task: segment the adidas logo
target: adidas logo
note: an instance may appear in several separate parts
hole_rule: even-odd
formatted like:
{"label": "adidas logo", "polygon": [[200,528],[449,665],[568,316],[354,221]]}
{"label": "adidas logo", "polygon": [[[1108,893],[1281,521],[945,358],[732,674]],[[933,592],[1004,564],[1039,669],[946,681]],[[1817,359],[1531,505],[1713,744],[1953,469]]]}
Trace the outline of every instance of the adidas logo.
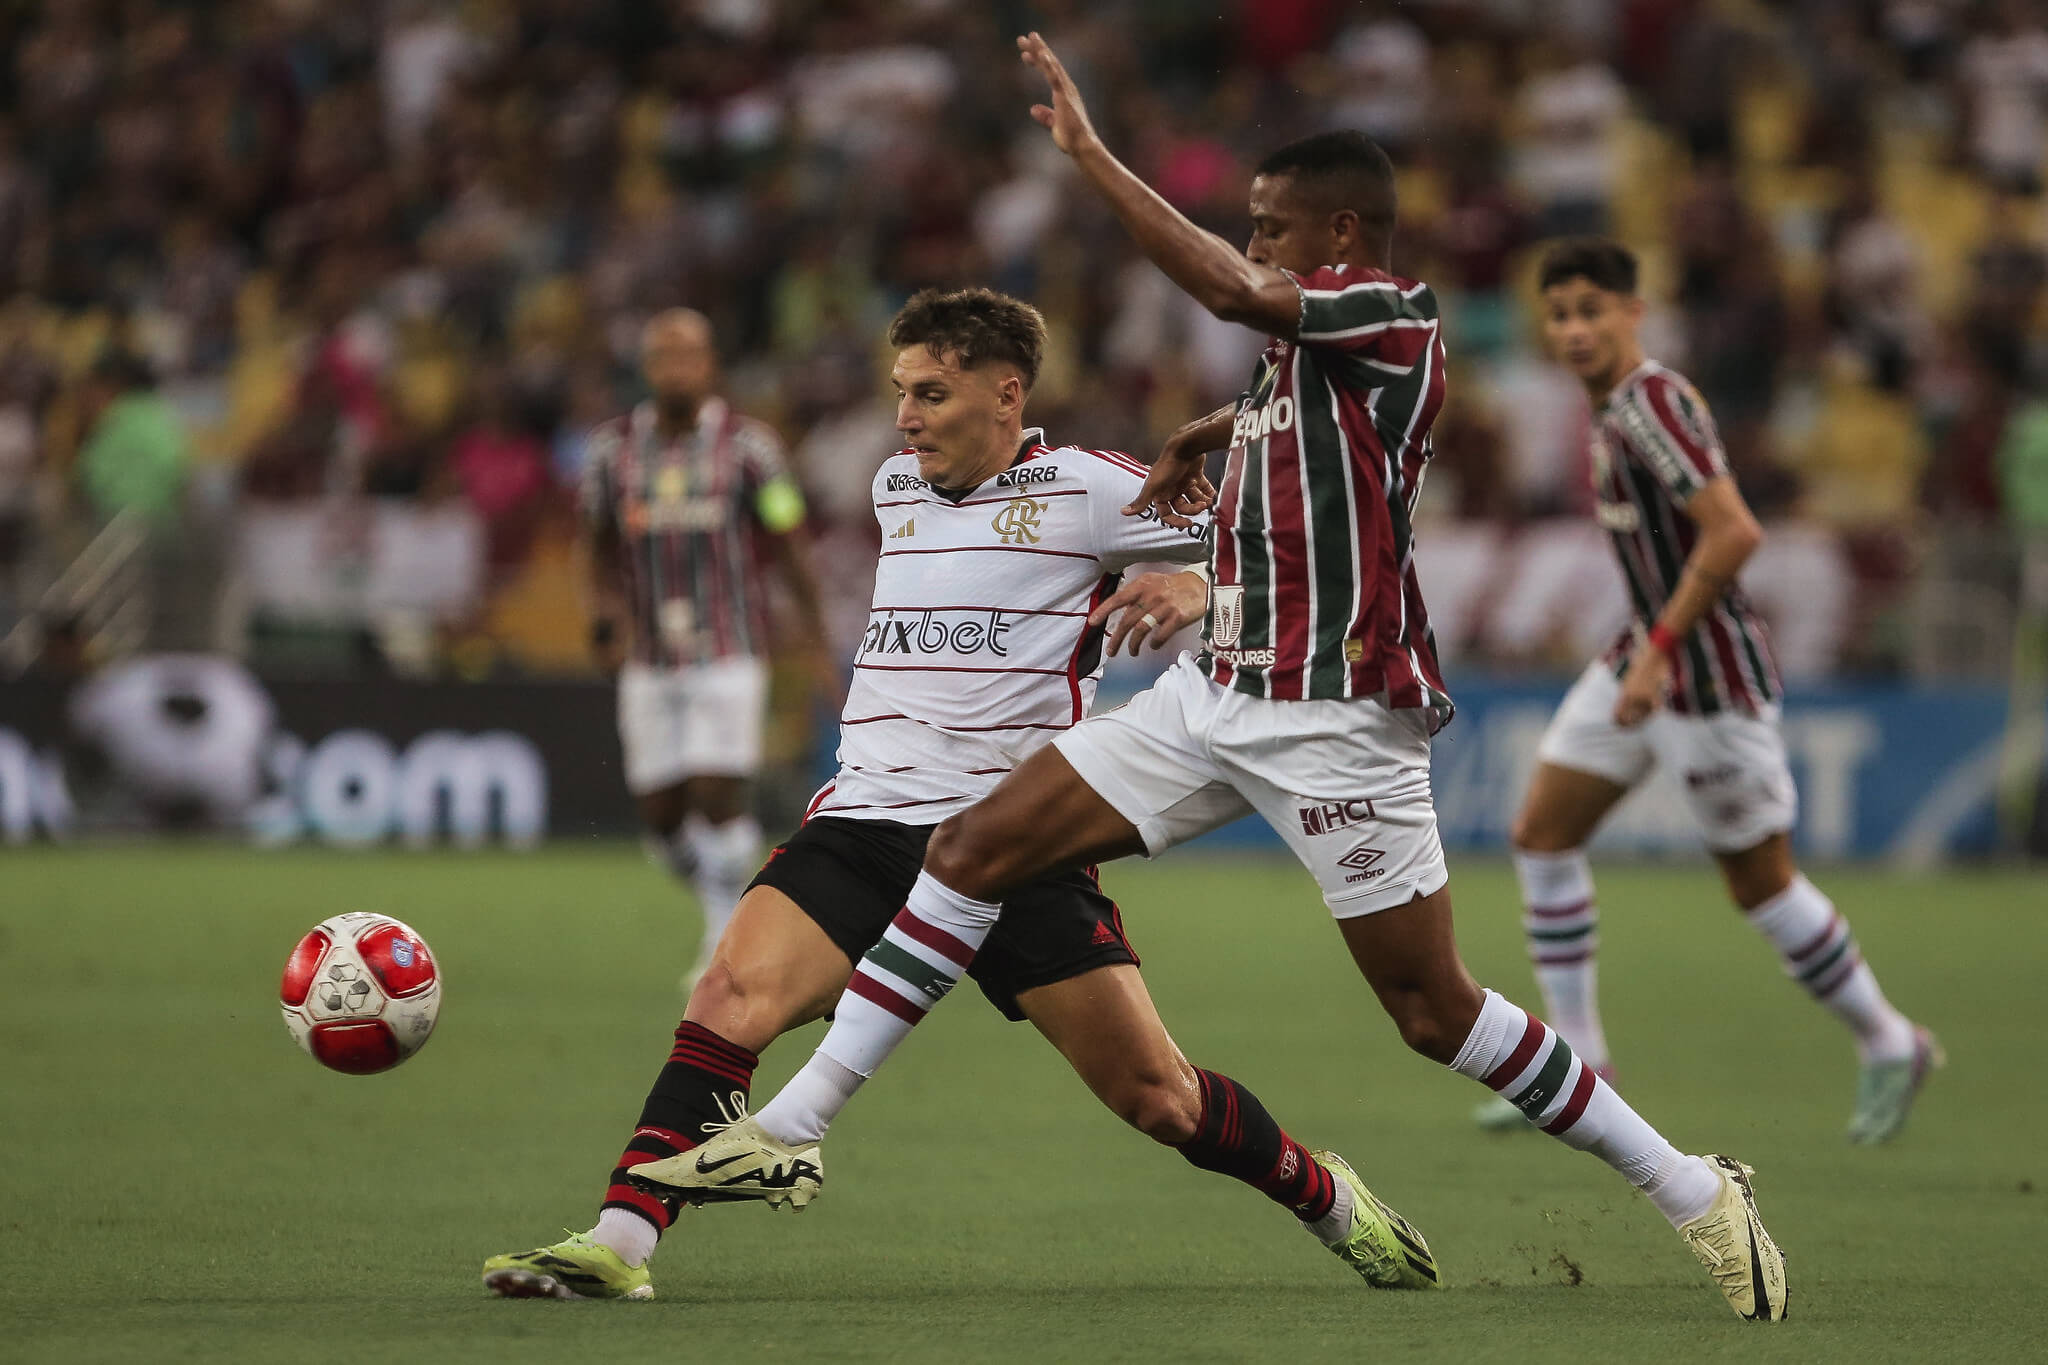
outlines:
{"label": "adidas logo", "polygon": [[1091,933],[1091,944],[1096,946],[1117,944],[1121,941],[1107,923],[1097,921]]}
{"label": "adidas logo", "polygon": [[893,539],[909,538],[915,536],[915,521],[913,517],[907,519],[898,529],[890,533],[888,538]]}

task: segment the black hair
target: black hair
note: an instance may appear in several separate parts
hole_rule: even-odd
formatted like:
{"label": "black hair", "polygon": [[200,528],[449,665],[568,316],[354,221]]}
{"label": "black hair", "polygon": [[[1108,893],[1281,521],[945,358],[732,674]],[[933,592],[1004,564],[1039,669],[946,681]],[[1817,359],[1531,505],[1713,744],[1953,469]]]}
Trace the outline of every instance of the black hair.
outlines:
{"label": "black hair", "polygon": [[1625,295],[1637,293],[1638,265],[1635,255],[1624,245],[1611,239],[1596,237],[1576,237],[1562,240],[1549,248],[1542,259],[1539,276],[1539,289],[1547,289],[1575,278],[1583,278],[1597,288]]}
{"label": "black hair", "polygon": [[1031,304],[991,289],[977,287],[950,290],[926,289],[913,296],[896,315],[888,330],[888,341],[898,349],[922,343],[939,360],[951,353],[963,369],[972,369],[992,360],[1014,364],[1020,371],[1027,391],[1035,382],[1042,359],[1046,335],[1043,317]]}
{"label": "black hair", "polygon": [[1390,242],[1394,230],[1397,208],[1394,169],[1386,152],[1365,134],[1347,129],[1315,134],[1281,147],[1264,158],[1254,170],[1258,176],[1288,176],[1300,193],[1331,212],[1346,209],[1356,213],[1372,238]]}

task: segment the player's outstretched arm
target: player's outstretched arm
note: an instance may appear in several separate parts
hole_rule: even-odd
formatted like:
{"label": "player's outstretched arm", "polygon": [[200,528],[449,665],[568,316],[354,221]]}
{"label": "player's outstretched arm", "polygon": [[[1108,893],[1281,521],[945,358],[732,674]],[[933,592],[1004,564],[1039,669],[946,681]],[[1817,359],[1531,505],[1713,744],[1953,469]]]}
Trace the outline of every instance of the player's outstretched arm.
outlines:
{"label": "player's outstretched arm", "polygon": [[1254,263],[1221,238],[1195,226],[1108,152],[1093,128],[1078,91],[1048,44],[1035,32],[1016,40],[1023,60],[1046,78],[1051,104],[1033,105],[1032,118],[1050,130],[1056,145],[1071,158],[1113,210],[1139,247],[1181,288],[1215,316],[1227,321],[1242,323],[1268,335],[1292,339],[1300,322],[1301,296],[1293,280],[1281,271]]}
{"label": "player's outstretched arm", "polygon": [[1168,525],[1185,527],[1214,504],[1217,492],[1205,474],[1207,454],[1229,445],[1236,405],[1230,404],[1182,426],[1168,437],[1137,495],[1121,509],[1125,516],[1139,516],[1150,507]]}
{"label": "player's outstretched arm", "polygon": [[1702,484],[1682,506],[1699,527],[1700,536],[1683,567],[1678,585],[1645,638],[1638,643],[1615,706],[1616,723],[1630,727],[1649,717],[1661,703],[1672,673],[1672,654],[1737,577],[1742,567],[1762,540],[1762,531],[1730,475],[1723,474]]}

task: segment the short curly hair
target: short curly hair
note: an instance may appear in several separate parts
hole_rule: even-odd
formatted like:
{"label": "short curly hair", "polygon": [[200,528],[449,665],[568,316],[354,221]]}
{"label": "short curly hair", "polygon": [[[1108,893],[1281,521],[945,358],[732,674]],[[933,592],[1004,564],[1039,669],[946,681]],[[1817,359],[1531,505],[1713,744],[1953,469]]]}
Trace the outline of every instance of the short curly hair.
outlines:
{"label": "short curly hair", "polygon": [[1042,360],[1046,335],[1044,319],[1037,309],[1022,300],[991,289],[977,287],[947,290],[925,289],[912,297],[889,324],[888,341],[899,349],[922,343],[936,359],[952,355],[963,369],[972,369],[993,361],[1014,365],[1021,373],[1027,391],[1035,383]]}

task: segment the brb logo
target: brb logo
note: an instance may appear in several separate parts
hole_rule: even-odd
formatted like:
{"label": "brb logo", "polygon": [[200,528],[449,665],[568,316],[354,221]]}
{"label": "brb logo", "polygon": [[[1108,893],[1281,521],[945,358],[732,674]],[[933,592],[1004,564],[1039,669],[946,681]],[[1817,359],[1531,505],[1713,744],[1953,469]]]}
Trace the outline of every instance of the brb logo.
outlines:
{"label": "brb logo", "polygon": [[1322,803],[1299,808],[1298,813],[1304,833],[1310,836],[1317,836],[1347,828],[1376,818],[1373,803],[1368,799]]}

